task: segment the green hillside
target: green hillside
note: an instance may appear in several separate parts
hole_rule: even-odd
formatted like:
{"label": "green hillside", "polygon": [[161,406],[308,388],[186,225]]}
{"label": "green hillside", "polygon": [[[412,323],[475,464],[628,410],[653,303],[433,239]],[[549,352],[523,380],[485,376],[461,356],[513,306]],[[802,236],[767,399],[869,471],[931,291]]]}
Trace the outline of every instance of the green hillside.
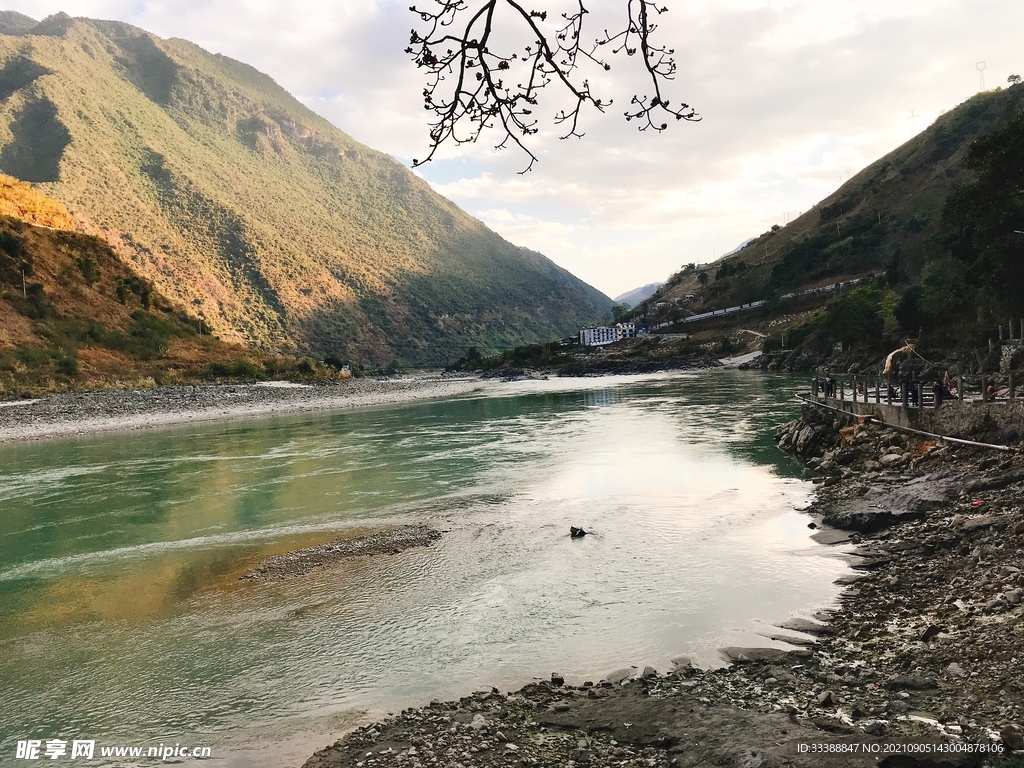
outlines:
{"label": "green hillside", "polygon": [[209,53],[182,39],[163,40],[123,23],[53,16],[30,28],[24,15],[7,13],[0,16],[0,82],[0,170],[33,183],[68,206],[80,227],[105,237],[132,268],[226,340],[274,350],[307,349],[370,364],[438,364],[462,355],[470,345],[487,351],[568,334],[610,310],[610,300],[543,257],[511,245],[440,196],[393,158],[358,143],[300,104],[271,79],[245,64]]}
{"label": "green hillside", "polygon": [[[874,345],[883,349],[907,336],[940,346],[968,345],[1024,311],[1019,287],[1024,261],[1024,237],[1012,231],[1024,228],[1021,199],[1024,194],[1024,136],[1020,116],[1024,108],[1024,84],[978,94],[942,116],[923,132],[860,172],[839,189],[785,227],[775,226],[738,252],[703,268],[684,268],[632,313],[655,323],[762,299],[769,303],[763,310],[735,315],[713,325],[718,340],[732,327],[757,328],[780,339],[779,332],[791,327],[790,346],[805,339],[827,349],[835,343]],[[809,314],[832,294],[782,301],[779,297],[806,289],[873,275],[873,282],[853,295],[834,300],[813,319]]]}
{"label": "green hillside", "polygon": [[[75,232],[65,207],[12,177],[0,175],[0,398],[75,388],[96,388],[203,380],[213,376],[267,377],[267,366],[295,368],[300,360],[252,356],[243,349],[200,333],[199,325],[175,310],[161,294],[127,267],[102,239]],[[316,372],[312,361],[306,362],[310,375]],[[333,373],[324,369],[322,377]]]}

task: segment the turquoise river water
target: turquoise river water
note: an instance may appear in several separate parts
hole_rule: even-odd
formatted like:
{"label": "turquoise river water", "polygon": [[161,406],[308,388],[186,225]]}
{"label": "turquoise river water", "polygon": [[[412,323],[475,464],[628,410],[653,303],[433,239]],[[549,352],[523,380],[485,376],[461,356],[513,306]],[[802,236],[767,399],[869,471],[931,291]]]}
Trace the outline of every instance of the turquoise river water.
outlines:
{"label": "turquoise river water", "polygon": [[[631,665],[669,669],[669,659],[685,653],[715,664],[717,646],[771,644],[758,634],[794,614],[807,614],[834,601],[845,565],[832,550],[812,541],[802,509],[811,494],[797,464],[776,449],[771,438],[773,426],[795,416],[796,380],[751,372],[708,372],[488,384],[470,396],[403,405],[0,447],[0,765],[28,764],[14,759],[17,740],[79,739],[103,745],[209,744],[215,757],[205,765],[294,766],[361,718],[495,686],[507,691],[557,670],[576,683]],[[445,531],[434,547],[354,560],[298,578],[272,583],[239,583],[239,576],[271,554],[415,521]],[[593,531],[581,541],[568,538],[571,523]]]}

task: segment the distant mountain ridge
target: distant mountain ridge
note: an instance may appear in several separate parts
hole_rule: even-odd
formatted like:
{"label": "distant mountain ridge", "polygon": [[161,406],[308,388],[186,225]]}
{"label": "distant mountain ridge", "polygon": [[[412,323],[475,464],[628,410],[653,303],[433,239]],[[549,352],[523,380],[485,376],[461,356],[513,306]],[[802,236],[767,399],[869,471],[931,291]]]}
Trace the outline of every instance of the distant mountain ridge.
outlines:
{"label": "distant mountain ridge", "polygon": [[511,245],[441,196],[394,159],[357,142],[298,102],[270,78],[249,66],[178,39],[164,40],[127,24],[56,15],[39,22],[9,10],[0,17],[0,171],[34,183],[68,206],[80,227],[109,239],[123,259],[168,297],[204,321],[224,339],[271,349],[307,349],[372,363],[443,364],[473,346],[489,351],[570,334],[609,311],[611,300],[541,255]]}
{"label": "distant mountain ridge", "polygon": [[625,303],[632,307],[651,296],[665,283],[661,282],[655,282],[639,287],[626,292],[614,298],[615,303]]}
{"label": "distant mountain ridge", "polygon": [[15,35],[26,34],[36,27],[40,22],[28,16],[15,11],[3,10],[0,13],[0,34],[9,35]]}

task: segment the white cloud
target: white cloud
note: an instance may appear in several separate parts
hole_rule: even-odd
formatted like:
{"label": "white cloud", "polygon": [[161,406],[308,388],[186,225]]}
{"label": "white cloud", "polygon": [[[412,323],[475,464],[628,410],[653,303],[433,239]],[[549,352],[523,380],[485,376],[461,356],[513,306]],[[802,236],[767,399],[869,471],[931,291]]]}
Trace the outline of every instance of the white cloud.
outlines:
{"label": "white cloud", "polygon": [[[540,250],[611,295],[664,277],[684,262],[717,256],[831,193],[845,178],[892,149],[978,89],[977,61],[986,61],[986,86],[1004,85],[1007,74],[1024,71],[1017,32],[1024,23],[1024,4],[929,0],[668,0],[671,11],[660,18],[659,37],[678,48],[679,73],[668,98],[691,102],[705,119],[698,124],[673,124],[665,134],[639,133],[620,116],[633,92],[644,92],[645,82],[628,58],[612,58],[612,70],[590,72],[595,91],[616,101],[603,116],[591,110],[582,120],[586,139],[559,141],[557,129],[545,122],[530,144],[541,161],[530,174],[519,176],[524,159],[513,151],[493,152],[494,135],[474,145],[447,148],[419,172],[439,191],[516,243]],[[323,1],[179,0],[175,3],[117,0],[8,0],[8,6],[37,18],[62,10],[81,16],[122,19],[165,37],[179,36],[258,67],[355,138],[407,161],[426,154],[426,115],[417,96],[424,81],[403,52],[414,19],[405,0]],[[625,0],[594,1],[590,32],[620,23]],[[552,93],[541,104],[537,114],[553,115],[557,101]],[[552,8],[564,0],[544,0]]]}

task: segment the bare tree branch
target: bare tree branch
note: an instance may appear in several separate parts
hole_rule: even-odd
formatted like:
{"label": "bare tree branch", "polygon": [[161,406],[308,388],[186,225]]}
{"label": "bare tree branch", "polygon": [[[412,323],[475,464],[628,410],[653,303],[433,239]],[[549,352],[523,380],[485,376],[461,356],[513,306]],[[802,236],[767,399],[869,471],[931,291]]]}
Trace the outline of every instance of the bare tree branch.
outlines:
{"label": "bare tree branch", "polygon": [[[671,105],[662,95],[663,82],[674,79],[676,68],[673,49],[653,44],[651,37],[657,28],[654,19],[668,10],[648,0],[625,0],[627,15],[625,29],[614,34],[606,31],[589,46],[581,43],[587,11],[584,0],[576,0],[574,9],[561,15],[561,21],[547,26],[548,11],[528,10],[516,0],[428,0],[431,10],[410,7],[423,25],[411,31],[409,52],[417,66],[427,72],[427,84],[423,91],[424,108],[433,114],[429,123],[430,151],[426,158],[413,160],[414,168],[431,160],[440,146],[447,142],[458,145],[477,141],[484,129],[497,127],[503,135],[496,148],[515,145],[529,157],[524,173],[531,169],[537,158],[524,141],[539,130],[535,112],[541,90],[554,83],[568,93],[575,105],[557,112],[552,120],[565,131],[559,138],[580,137],[579,121],[582,108],[587,104],[602,112],[613,102],[595,97],[579,70],[587,62],[608,71],[612,67],[598,53],[606,45],[612,54],[641,55],[654,95],[633,95],[626,121],[639,120],[639,130],[665,131],[669,119],[695,121],[701,119],[688,104]],[[499,52],[491,47],[497,9],[510,13],[513,22],[499,21],[504,31],[516,30],[526,35],[527,43],[512,51]]]}

